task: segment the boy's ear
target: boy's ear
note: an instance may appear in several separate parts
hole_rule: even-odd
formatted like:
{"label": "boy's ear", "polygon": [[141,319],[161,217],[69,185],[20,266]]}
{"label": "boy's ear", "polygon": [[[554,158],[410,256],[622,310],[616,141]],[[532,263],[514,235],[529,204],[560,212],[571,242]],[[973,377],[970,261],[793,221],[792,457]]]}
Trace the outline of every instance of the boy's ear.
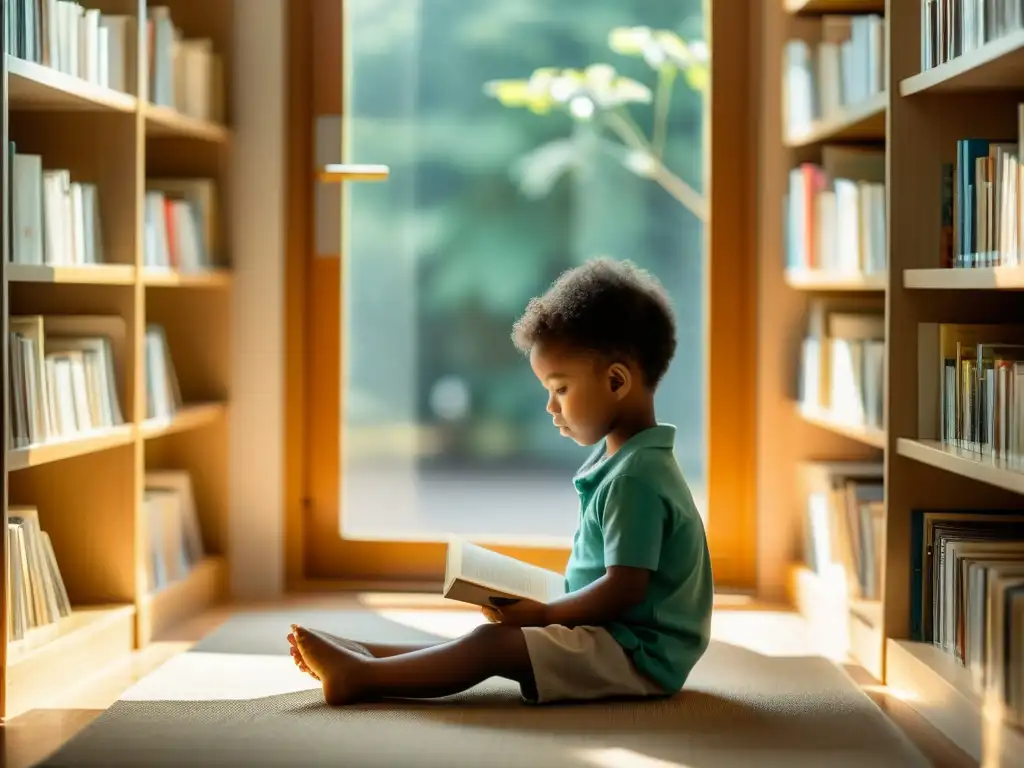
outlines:
{"label": "boy's ear", "polygon": [[621,399],[625,397],[631,389],[632,381],[632,375],[628,367],[619,363],[615,363],[610,367],[608,372],[610,388],[617,399]]}

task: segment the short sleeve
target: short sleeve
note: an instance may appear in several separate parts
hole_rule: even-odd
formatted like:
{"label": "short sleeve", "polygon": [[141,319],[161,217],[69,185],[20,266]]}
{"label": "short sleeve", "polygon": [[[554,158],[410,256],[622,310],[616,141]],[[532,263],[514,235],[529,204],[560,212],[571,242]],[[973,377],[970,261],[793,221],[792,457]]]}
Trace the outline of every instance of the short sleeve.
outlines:
{"label": "short sleeve", "polygon": [[666,507],[663,498],[647,484],[630,477],[622,477],[611,481],[603,507],[602,520],[606,566],[623,566],[656,570],[659,565],[665,525]]}

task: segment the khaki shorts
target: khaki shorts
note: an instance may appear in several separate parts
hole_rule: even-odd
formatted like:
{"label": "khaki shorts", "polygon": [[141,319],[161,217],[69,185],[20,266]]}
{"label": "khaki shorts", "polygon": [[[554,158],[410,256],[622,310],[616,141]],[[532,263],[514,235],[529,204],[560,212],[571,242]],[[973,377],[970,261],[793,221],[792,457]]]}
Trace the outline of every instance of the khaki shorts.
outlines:
{"label": "khaki shorts", "polygon": [[536,693],[522,689],[523,698],[532,703],[544,703],[573,700],[592,700],[608,698],[666,696],[664,690],[637,670],[623,649],[605,629],[597,627],[583,627],[569,628],[558,625],[543,627],[525,627],[523,631],[536,684]]}

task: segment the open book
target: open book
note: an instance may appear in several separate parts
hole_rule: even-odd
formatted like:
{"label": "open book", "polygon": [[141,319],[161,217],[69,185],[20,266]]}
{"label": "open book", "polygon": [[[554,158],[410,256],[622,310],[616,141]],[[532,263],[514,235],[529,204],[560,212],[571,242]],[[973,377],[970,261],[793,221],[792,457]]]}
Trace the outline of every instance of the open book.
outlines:
{"label": "open book", "polygon": [[526,563],[461,540],[453,540],[448,544],[446,572],[443,595],[447,598],[479,606],[501,606],[524,598],[543,603],[547,603],[565,594],[564,578],[561,574]]}

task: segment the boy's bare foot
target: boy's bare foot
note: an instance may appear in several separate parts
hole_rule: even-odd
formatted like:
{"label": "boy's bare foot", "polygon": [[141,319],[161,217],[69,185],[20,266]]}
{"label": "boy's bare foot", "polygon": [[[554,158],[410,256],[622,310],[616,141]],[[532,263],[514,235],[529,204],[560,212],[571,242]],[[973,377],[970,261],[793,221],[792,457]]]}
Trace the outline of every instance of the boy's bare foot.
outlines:
{"label": "boy's bare foot", "polygon": [[317,676],[305,663],[296,644],[290,647],[290,654],[295,664],[301,671],[306,673],[315,679],[320,680]]}
{"label": "boy's bare foot", "polygon": [[354,701],[358,694],[358,688],[354,678],[360,661],[360,654],[335,645],[327,639],[312,631],[296,625],[293,630],[298,651],[306,667],[321,682],[325,700],[331,706],[342,705]]}
{"label": "boy's bare foot", "polygon": [[[357,642],[320,630],[313,630],[319,636],[337,647],[368,658],[374,658],[373,653],[365,646]],[[292,624],[292,633],[287,634],[287,639],[290,646],[290,653],[296,665],[302,671],[319,680],[317,676],[304,661],[297,645],[294,632],[297,625]]]}
{"label": "boy's bare foot", "polygon": [[292,633],[287,634],[287,639],[290,647],[289,648],[290,654],[294,662],[299,669],[313,677],[315,679],[319,679],[313,671],[306,665],[298,648],[294,633],[298,625],[292,624]]}

